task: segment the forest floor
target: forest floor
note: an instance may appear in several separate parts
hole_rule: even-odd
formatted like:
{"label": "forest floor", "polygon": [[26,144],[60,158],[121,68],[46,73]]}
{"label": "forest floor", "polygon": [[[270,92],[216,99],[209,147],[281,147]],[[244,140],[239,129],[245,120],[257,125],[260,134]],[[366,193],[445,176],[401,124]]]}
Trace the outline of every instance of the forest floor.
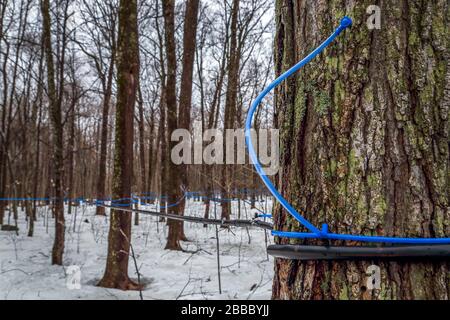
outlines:
{"label": "forest floor", "polygon": [[[219,229],[222,295],[219,293],[217,265],[216,236],[214,225],[204,228],[202,224],[185,223],[185,233],[190,241],[181,243],[185,252],[164,250],[168,227],[156,217],[140,215],[140,226],[133,226],[132,242],[142,282],[146,284],[142,292],[144,299],[270,299],[273,273],[273,258],[266,256],[265,232],[261,229],[252,228],[248,230],[244,228]],[[53,266],[49,263],[53,241],[54,222],[47,207],[40,207],[33,237],[27,237],[27,224],[23,212],[19,212],[19,234],[9,231],[0,231],[0,299],[139,299],[139,292],[100,288],[95,286],[103,274],[107,253],[107,240],[109,225],[109,218],[95,216],[95,206],[80,205],[77,209],[77,214],[66,215],[66,236],[64,258],[64,266]],[[81,273],[81,289],[71,289],[66,283],[68,266],[79,266]],[[189,200],[186,206],[186,215],[203,216],[204,208],[202,203]],[[138,279],[133,261],[130,257],[129,274],[134,279]],[[242,218],[255,216],[247,204],[246,210],[242,210]],[[267,230],[267,242],[272,243],[272,238]],[[141,206],[142,209],[153,210],[154,206]],[[265,203],[261,202],[256,205],[264,209]],[[237,208],[237,202],[233,202],[233,213]],[[220,216],[220,205],[216,213]]]}

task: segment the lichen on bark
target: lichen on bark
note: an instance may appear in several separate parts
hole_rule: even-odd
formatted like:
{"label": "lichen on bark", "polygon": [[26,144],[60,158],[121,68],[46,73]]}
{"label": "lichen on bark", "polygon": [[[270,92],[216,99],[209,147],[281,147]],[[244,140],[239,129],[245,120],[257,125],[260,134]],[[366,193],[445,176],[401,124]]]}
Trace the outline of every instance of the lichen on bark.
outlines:
{"label": "lichen on bark", "polygon": [[[448,27],[449,23],[449,4],[445,1],[411,1],[381,2],[382,26],[380,30],[368,30],[366,9],[372,1],[309,1],[277,0],[276,5],[276,35],[274,45],[276,73],[280,74],[306,55],[330,34],[344,15],[352,16],[354,23],[352,29],[344,32],[332,46],[276,90],[275,100],[277,120],[281,139],[281,169],[277,179],[278,189],[296,209],[305,208],[307,219],[317,226],[328,222],[331,232],[373,235],[416,237],[448,237],[450,233],[450,195],[449,118],[450,92]],[[273,298],[281,299],[449,299],[449,261],[422,261],[300,262],[276,259]],[[306,231],[279,206],[275,205],[275,225],[279,230]],[[366,286],[366,270],[373,263],[381,268],[381,289],[371,290]],[[280,243],[298,243],[298,240],[276,239]],[[318,243],[310,240],[305,243]]]}

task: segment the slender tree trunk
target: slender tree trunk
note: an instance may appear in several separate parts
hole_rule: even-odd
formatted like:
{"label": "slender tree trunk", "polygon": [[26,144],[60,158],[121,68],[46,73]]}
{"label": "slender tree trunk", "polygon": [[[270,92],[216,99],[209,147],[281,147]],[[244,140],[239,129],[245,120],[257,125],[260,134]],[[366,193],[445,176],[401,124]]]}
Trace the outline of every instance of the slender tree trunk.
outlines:
{"label": "slender tree trunk", "polygon": [[[159,185],[160,201],[160,207],[167,199],[168,189],[166,185],[168,168],[168,157],[167,152],[168,148],[167,129],[167,111],[166,90],[167,78],[164,53],[164,38],[160,27],[159,16],[159,1],[156,10],[155,24],[157,33],[160,65],[160,79],[161,83],[160,92],[159,109],[160,113],[157,145],[160,145],[160,175],[158,181]],[[166,210],[160,208],[160,211],[162,212]],[[162,217],[159,221],[163,221]]]}
{"label": "slender tree trunk", "polygon": [[[2,197],[6,197],[6,164],[4,164],[6,161],[6,157],[4,153],[5,145],[3,145],[0,149],[0,160],[2,160],[2,163],[0,163],[0,194]],[[7,204],[7,201],[0,201],[0,225],[4,225],[4,218],[5,208]]]}
{"label": "slender tree trunk", "polygon": [[[172,150],[176,143],[175,141],[171,141],[170,136],[173,131],[177,128],[178,123],[176,93],[176,53],[174,15],[174,10],[175,0],[162,1],[163,7],[166,55],[167,59],[167,78],[166,93],[167,115],[167,129],[169,140],[169,150]],[[167,186],[168,195],[167,200],[169,204],[173,204],[177,202],[182,195],[181,190],[180,170],[178,166],[174,164],[169,157],[166,164],[168,169],[167,180],[164,184]],[[168,219],[168,224],[169,228],[166,249],[177,250],[182,250],[179,242],[180,236],[180,224],[176,221]],[[173,206],[168,209],[171,214],[180,214],[180,206]]]}
{"label": "slender tree trunk", "polygon": [[[36,126],[36,142],[35,159],[34,164],[35,164],[33,176],[33,199],[37,198],[38,190],[39,179],[40,149],[41,125],[42,117],[42,86],[43,85],[39,84],[38,91],[38,104],[37,108],[39,108],[38,114],[38,118],[37,123],[33,122]],[[28,236],[31,237],[34,235],[34,223],[37,218],[37,207],[38,201],[34,200],[33,201],[32,215],[30,219],[29,224]],[[42,63],[41,61],[40,70],[40,74],[42,73]],[[40,76],[40,81],[42,80],[41,75]]]}
{"label": "slender tree trunk", "polygon": [[[108,129],[109,110],[111,101],[112,91],[112,87],[114,70],[116,49],[113,47],[111,51],[111,60],[109,66],[104,95],[102,115],[101,132],[100,153],[100,157],[98,167],[97,190],[97,199],[101,200],[105,198],[106,173],[107,165]],[[97,205],[96,210],[96,215],[105,215],[105,208]]]}
{"label": "slender tree trunk", "polygon": [[[6,43],[6,49],[2,47],[3,56],[2,71],[2,93],[3,97],[2,102],[3,106],[1,112],[0,127],[3,134],[6,130],[5,130],[7,123],[6,123],[8,88],[8,80],[7,65],[9,57],[9,43]],[[4,134],[0,135],[0,197],[6,197],[6,159],[7,145],[6,140]],[[4,35],[5,15],[7,8],[7,2],[1,4],[0,19],[0,36],[2,39]],[[6,205],[6,201],[0,201],[0,225],[3,225],[4,217],[4,213]],[[0,46],[2,46],[1,42]]]}
{"label": "slender tree trunk", "polygon": [[[145,188],[146,192],[151,192],[152,188],[152,184],[154,175],[153,172],[156,168],[155,159],[156,159],[155,152],[156,151],[154,146],[155,132],[155,111],[153,107],[152,107],[150,115],[150,128],[149,132],[148,153],[148,171],[147,184]],[[149,197],[152,194],[148,194]],[[151,201],[153,200],[152,198]]]}
{"label": "slender tree trunk", "polygon": [[[143,105],[144,103],[140,86],[140,81],[138,87],[138,116],[139,114],[138,120],[138,124],[139,144],[138,142],[139,159],[140,171],[139,176],[141,177],[140,186],[141,193],[145,195],[146,189],[146,178],[147,178],[146,174],[145,151],[145,138],[144,107]],[[135,211],[134,216],[134,225],[137,226],[139,225],[139,213]],[[136,208],[138,206],[136,203]]]}
{"label": "slender tree trunk", "polygon": [[77,100],[77,94],[75,84],[72,92],[73,96],[72,99],[73,99],[69,118],[69,122],[68,153],[67,157],[68,167],[68,183],[67,187],[68,207],[68,214],[72,214],[72,200],[74,196],[74,163],[75,141],[75,128],[76,124],[75,122],[76,118],[75,114],[76,110],[75,111]]}
{"label": "slender tree trunk", "polygon": [[[44,56],[42,48],[42,40],[41,42],[41,52],[39,65],[38,82],[38,86],[37,90],[36,99],[33,106],[32,118],[33,130],[36,140],[36,147],[34,157],[34,164],[32,181],[32,198],[37,199],[39,181],[40,165],[40,144],[41,132],[42,110],[42,105],[43,85],[42,81],[43,73],[43,61]],[[33,204],[29,225],[28,236],[32,237],[34,233],[34,223],[37,217],[37,201],[33,200],[32,204]]]}
{"label": "slender tree trunk", "polygon": [[[226,72],[227,60],[227,50],[229,38],[229,18],[225,25],[225,34],[224,38],[223,49],[220,66],[213,98],[211,105],[211,109],[209,114],[207,128],[209,129],[218,128],[218,123],[222,90],[223,85]],[[206,187],[207,193],[208,198],[215,196],[214,188],[215,186],[213,182],[214,176],[214,167],[210,165],[204,165],[205,171],[204,171],[207,177]],[[208,219],[211,209],[211,203],[207,198],[204,217]],[[204,225],[205,228],[208,225]]]}
{"label": "slender tree trunk", "polygon": [[[237,41],[237,37],[238,29],[237,29],[240,0],[233,0],[231,15],[230,38],[230,48],[227,67],[228,73],[228,81],[226,93],[224,121],[224,130],[235,128],[236,108],[236,103],[238,87],[239,71],[239,57]],[[229,220],[231,212],[231,204],[228,200],[230,197],[230,189],[233,185],[232,180],[232,172],[229,165],[224,164],[222,167],[222,194],[225,199],[222,203],[222,218]],[[225,158],[227,147],[226,142],[224,140],[224,156]]]}
{"label": "slender tree trunk", "polygon": [[144,103],[140,87],[138,89],[138,98],[139,96],[138,104],[139,124],[138,122],[139,142],[139,159],[140,171],[141,182],[140,180],[141,186],[141,191],[146,193],[146,177],[147,179],[146,171],[145,148],[145,134],[144,111]]}
{"label": "slender tree trunk", "polygon": [[168,165],[168,158],[167,152],[168,148],[167,133],[166,101],[165,94],[166,91],[164,83],[161,88],[160,109],[160,115],[158,133],[158,142],[160,146],[160,174],[159,181],[161,198],[160,201],[160,207],[168,199],[163,197],[167,196],[168,190],[166,183],[167,179]]}
{"label": "slender tree trunk", "polygon": [[[119,25],[117,63],[117,86],[118,90],[116,107],[114,169],[112,188],[113,199],[131,199],[131,191],[133,171],[133,142],[134,131],[133,124],[136,95],[139,73],[139,51],[137,17],[137,0],[121,0],[119,6]],[[111,216],[108,244],[108,254],[105,273],[98,286],[127,290],[138,289],[138,285],[131,281],[128,275],[129,252],[131,241],[131,213],[112,209]],[[130,207],[130,200],[124,200],[121,204]]]}
{"label": "slender tree trunk", "polygon": [[55,77],[51,36],[51,24],[49,0],[42,0],[41,4],[41,8],[43,19],[43,37],[46,60],[49,104],[49,111],[53,134],[52,142],[53,154],[54,179],[53,180],[55,196],[54,204],[55,222],[55,236],[52,254],[52,264],[62,265],[63,261],[65,226],[63,194],[63,179],[64,175],[63,150],[63,130],[61,118],[61,104],[58,102],[55,84]]}
{"label": "slender tree trunk", "polygon": [[[382,25],[380,30],[368,30],[366,9],[374,1],[329,1],[325,2],[278,0],[276,4],[276,19],[275,62],[277,75],[286,70],[323,41],[338,24],[344,12],[354,19],[353,27],[340,36],[339,40],[294,77],[279,87],[276,93],[276,106],[281,139],[281,165],[279,189],[295,208],[306,208],[306,216],[316,227],[328,222],[331,232],[369,235],[415,237],[446,237],[450,236],[449,185],[449,131],[450,81],[448,51],[449,6],[447,1],[381,1]],[[354,262],[346,261],[324,261],[304,262],[276,259],[273,289],[274,299],[449,299],[449,261],[388,261],[370,260]],[[298,231],[298,225],[277,205],[275,212],[276,229]],[[369,265],[379,266],[381,273],[380,289],[371,289],[367,284]],[[277,243],[288,243],[288,239],[277,239]]]}
{"label": "slender tree trunk", "polygon": [[[183,67],[182,71],[180,92],[179,103],[179,128],[190,130],[191,115],[192,83],[194,62],[196,47],[196,34],[198,18],[199,0],[188,0],[186,3],[186,7],[184,23],[183,46]],[[188,190],[188,165],[182,165],[181,170],[181,181],[184,190]],[[187,239],[184,233],[184,226],[183,222],[178,222],[180,230],[180,240],[187,240]],[[184,198],[181,208],[185,207],[185,199]],[[184,210],[179,213],[184,215]]]}

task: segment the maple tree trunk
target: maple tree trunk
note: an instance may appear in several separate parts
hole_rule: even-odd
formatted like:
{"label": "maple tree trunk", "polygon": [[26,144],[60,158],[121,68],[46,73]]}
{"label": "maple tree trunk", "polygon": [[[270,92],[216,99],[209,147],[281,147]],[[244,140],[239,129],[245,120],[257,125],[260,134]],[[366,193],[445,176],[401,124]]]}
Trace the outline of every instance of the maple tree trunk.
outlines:
{"label": "maple tree trunk", "polygon": [[[108,125],[109,111],[112,92],[112,87],[114,70],[115,58],[115,48],[112,48],[112,54],[109,66],[103,101],[101,128],[100,155],[98,166],[98,175],[96,188],[97,196],[97,200],[103,200],[105,197],[105,193],[107,161],[108,131]],[[97,205],[96,210],[96,215],[105,215],[105,208]]]}
{"label": "maple tree trunk", "polygon": [[[316,227],[328,222],[330,232],[369,235],[413,237],[446,237],[450,236],[449,185],[449,128],[450,82],[448,51],[449,6],[447,1],[381,1],[381,30],[368,30],[366,9],[374,1],[305,1],[277,0],[276,7],[275,67],[278,75],[305,56],[331,34],[345,13],[353,18],[353,27],[341,34],[338,40],[297,74],[286,81],[276,91],[276,114],[281,140],[281,167],[277,186],[293,207],[306,209],[306,216]],[[449,261],[390,261],[370,260],[354,262],[346,261],[295,261],[276,259],[273,295],[274,299],[448,299],[450,294],[449,275]],[[277,204],[275,211],[276,229],[290,231],[305,231]],[[380,290],[367,287],[367,270],[370,265],[379,265],[381,273]],[[277,239],[278,243],[296,243],[285,239]]]}
{"label": "maple tree trunk", "polygon": [[[228,76],[228,81],[225,100],[224,123],[224,133],[226,129],[235,129],[236,108],[237,108],[236,104],[238,88],[239,74],[239,56],[237,40],[238,34],[238,30],[237,26],[238,22],[240,0],[233,0],[231,16],[232,14],[230,30],[230,48],[227,66]],[[228,199],[230,198],[230,190],[232,186],[232,173],[230,165],[224,164],[222,168],[221,184],[222,190],[222,196],[224,199],[221,204],[222,210],[221,217],[228,220],[230,219],[231,209],[231,203]],[[224,155],[226,155],[226,141],[224,141]]]}
{"label": "maple tree trunk", "polygon": [[61,105],[58,101],[55,83],[55,77],[51,36],[51,28],[50,7],[49,0],[43,0],[41,3],[41,11],[43,19],[43,39],[47,70],[47,76],[49,104],[49,113],[52,126],[53,172],[53,183],[55,200],[54,201],[55,229],[55,235],[52,253],[52,264],[63,265],[63,260],[65,229],[64,206],[63,197],[64,199],[63,188],[64,167],[63,138],[63,129],[61,111]]}
{"label": "maple tree trunk", "polygon": [[[179,128],[190,129],[191,115],[191,108],[194,62],[196,47],[196,35],[198,18],[199,0],[188,0],[186,4],[183,39],[183,60],[179,104]],[[188,166],[184,164],[181,169],[181,180],[184,190],[188,190]],[[186,241],[187,239],[184,232],[184,222],[178,222],[180,230],[180,240]],[[180,205],[182,209],[179,214],[184,214],[185,198]]]}
{"label": "maple tree trunk", "polygon": [[[178,123],[176,93],[176,55],[175,32],[175,16],[174,12],[175,0],[162,1],[163,7],[165,38],[165,44],[167,60],[167,82],[165,90],[165,94],[167,111],[167,131],[169,139],[168,147],[171,151],[176,144],[176,141],[171,141],[170,136],[177,127]],[[181,198],[181,187],[180,170],[179,166],[175,165],[170,158],[170,152],[166,151],[166,165],[167,174],[165,177],[168,181],[161,181],[167,188],[167,202],[169,205],[174,204]],[[169,219],[167,223],[169,227],[167,241],[165,249],[178,250],[182,250],[179,242],[180,238],[180,223]],[[174,214],[180,214],[180,206],[176,205],[168,208],[169,213]]]}
{"label": "maple tree trunk", "polygon": [[[117,63],[117,95],[115,129],[114,171],[112,185],[112,191],[113,199],[130,199],[133,173],[133,143],[134,130],[133,126],[134,112],[139,73],[139,52],[137,18],[137,0],[121,0],[119,6],[119,21]],[[128,290],[138,289],[138,285],[129,279],[128,272],[128,267],[131,238],[131,213],[112,209],[111,216],[108,243],[108,253],[105,273],[98,286]],[[121,206],[131,207],[130,200],[123,200]]]}

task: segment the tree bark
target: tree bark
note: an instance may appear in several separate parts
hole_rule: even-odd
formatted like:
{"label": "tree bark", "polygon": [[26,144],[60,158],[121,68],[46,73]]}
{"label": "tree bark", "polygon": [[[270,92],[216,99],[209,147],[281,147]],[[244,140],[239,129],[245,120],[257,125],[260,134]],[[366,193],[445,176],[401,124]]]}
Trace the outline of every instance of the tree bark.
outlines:
{"label": "tree bark", "polygon": [[[235,123],[237,103],[236,102],[238,89],[239,75],[239,55],[237,42],[238,24],[238,17],[240,0],[233,0],[231,15],[230,38],[230,47],[227,65],[228,77],[228,81],[225,100],[224,123],[224,133],[226,129],[231,129],[235,128]],[[231,208],[231,203],[227,200],[230,196],[230,189],[232,186],[232,174],[230,165],[224,164],[222,167],[221,185],[222,183],[222,195],[224,199],[221,204],[222,210],[222,214],[221,212],[222,219],[230,220]],[[226,155],[226,150],[227,148],[226,143],[224,140],[224,155]]]}
{"label": "tree bark", "polygon": [[[117,64],[117,85],[118,91],[116,104],[114,170],[112,185],[112,191],[113,199],[128,199],[121,201],[122,205],[131,207],[130,202],[133,171],[133,142],[134,131],[133,124],[136,95],[139,73],[139,55],[137,13],[137,0],[121,0],[119,6],[119,22]],[[98,286],[128,290],[139,289],[138,285],[129,279],[128,272],[129,253],[131,241],[131,214],[112,209],[108,243],[108,254],[105,273]]]}
{"label": "tree bark", "polygon": [[[156,170],[156,166],[155,161],[156,157],[155,152],[156,151],[154,145],[155,147],[154,141],[156,137],[155,136],[155,111],[153,105],[150,114],[150,124],[148,144],[148,171],[147,184],[145,188],[145,189],[147,193],[151,192],[152,188],[153,177],[154,177],[153,171]],[[146,202],[150,203],[153,203],[153,199],[152,199]],[[148,194],[148,196],[152,196],[152,194]]]}
{"label": "tree bark", "polygon": [[[449,95],[450,81],[448,51],[449,6],[447,1],[381,1],[382,25],[380,30],[368,30],[366,9],[374,1],[303,1],[277,0],[276,7],[275,65],[277,74],[282,73],[307,54],[329,35],[345,13],[353,18],[354,26],[341,35],[337,41],[299,73],[282,84],[276,92],[276,109],[281,140],[281,168],[277,186],[293,207],[306,209],[306,216],[316,227],[328,222],[331,232],[369,235],[415,237],[448,237],[450,233],[449,204]],[[273,289],[273,299],[449,299],[450,289],[448,279],[449,261],[336,261],[332,262],[318,261],[303,262],[276,259]],[[304,230],[277,204],[275,212],[275,225],[278,230],[295,231]],[[370,289],[366,286],[368,265],[379,265],[381,272],[381,289]],[[276,239],[278,243],[289,243],[288,239]]]}
{"label": "tree bark", "polygon": [[79,97],[77,85],[75,79],[75,70],[72,65],[72,70],[74,81],[72,84],[72,93],[70,110],[70,114],[68,118],[69,124],[68,134],[67,153],[67,169],[68,173],[67,182],[67,196],[69,200],[67,201],[68,205],[68,214],[72,214],[72,206],[74,195],[74,163],[75,143],[76,113],[76,107]]}
{"label": "tree bark", "polygon": [[146,178],[147,178],[146,171],[145,148],[145,134],[144,111],[144,103],[140,87],[138,89],[138,121],[139,143],[139,163],[140,167],[141,187],[141,192],[146,192],[146,183],[147,185]]}
{"label": "tree bark", "polygon": [[40,145],[41,133],[42,111],[43,82],[44,62],[43,39],[41,36],[41,53],[39,59],[39,64],[37,86],[37,90],[36,99],[33,104],[32,119],[33,133],[36,139],[36,144],[34,156],[33,178],[32,195],[33,200],[32,203],[33,206],[29,224],[28,236],[31,237],[34,235],[34,223],[37,218],[37,203],[36,199],[38,194],[38,190],[40,171]]}
{"label": "tree bark", "polygon": [[[173,131],[177,128],[178,123],[176,93],[176,55],[174,10],[175,0],[162,0],[164,20],[165,43],[167,62],[167,81],[165,94],[167,111],[167,129],[169,140],[169,150],[172,150],[176,143],[175,141],[171,141],[170,136]],[[167,173],[167,179],[164,183],[167,187],[167,198],[168,204],[175,204],[182,197],[180,185],[181,187],[180,171],[178,166],[172,162],[170,156],[166,159]],[[180,241],[180,224],[176,221],[168,219],[168,224],[169,228],[167,241],[165,249],[177,250],[181,250]],[[180,206],[173,206],[167,209],[172,214],[180,214]]]}
{"label": "tree bark", "polygon": [[63,197],[64,199],[63,188],[64,167],[63,156],[63,128],[61,118],[61,105],[58,101],[55,83],[55,77],[52,46],[51,35],[51,24],[49,0],[42,0],[41,5],[41,10],[43,18],[43,38],[46,61],[47,69],[47,74],[49,105],[49,111],[52,128],[52,132],[54,175],[54,191],[55,237],[52,252],[52,264],[63,265],[63,260],[65,229],[64,206]]}
{"label": "tree bark", "polygon": [[[186,6],[184,23],[183,46],[183,60],[179,104],[179,128],[190,130],[191,114],[192,86],[194,62],[196,47],[196,35],[198,18],[199,4],[199,0],[190,0],[186,2]],[[181,170],[181,181],[184,190],[188,190],[188,165],[182,165]],[[180,240],[186,241],[187,239],[184,233],[184,222],[178,222],[180,230]],[[179,213],[184,215],[185,200],[184,198],[179,207],[184,209]]]}
{"label": "tree bark", "polygon": [[[112,31],[112,38],[111,59],[109,64],[107,78],[104,87],[103,107],[102,112],[101,131],[100,154],[99,164],[98,165],[99,171],[97,183],[97,199],[101,200],[105,198],[105,193],[107,161],[108,129],[109,110],[111,101],[114,70],[116,50],[115,45],[115,35]],[[97,205],[96,210],[96,215],[105,215],[105,208]]]}
{"label": "tree bark", "polygon": [[[2,133],[6,131],[6,118],[7,112],[6,107],[7,103],[8,91],[7,63],[9,58],[9,50],[10,46],[8,42],[6,45],[6,49],[2,48],[5,51],[4,54],[1,73],[2,73],[2,93],[3,97],[2,102],[3,107],[1,112],[0,121],[0,128]],[[0,138],[0,197],[7,197],[5,192],[6,190],[6,165],[7,145],[5,135],[1,133]],[[3,38],[4,34],[5,17],[7,6],[6,2],[1,4],[0,11],[0,37]],[[0,225],[3,225],[4,221],[4,214],[6,206],[6,201],[0,201]]]}
{"label": "tree bark", "polygon": [[[167,111],[166,92],[167,77],[164,55],[164,39],[159,21],[159,2],[156,8],[155,27],[156,27],[158,42],[158,50],[160,66],[160,79],[161,83],[160,90],[159,108],[160,114],[159,121],[157,145],[160,149],[160,175],[158,180],[160,195],[163,196],[167,196],[167,186],[165,182],[167,178],[168,157],[167,154],[168,147],[167,132],[167,119],[166,115]],[[160,207],[168,199],[161,197],[160,202]],[[160,209],[162,213],[165,210]]]}

